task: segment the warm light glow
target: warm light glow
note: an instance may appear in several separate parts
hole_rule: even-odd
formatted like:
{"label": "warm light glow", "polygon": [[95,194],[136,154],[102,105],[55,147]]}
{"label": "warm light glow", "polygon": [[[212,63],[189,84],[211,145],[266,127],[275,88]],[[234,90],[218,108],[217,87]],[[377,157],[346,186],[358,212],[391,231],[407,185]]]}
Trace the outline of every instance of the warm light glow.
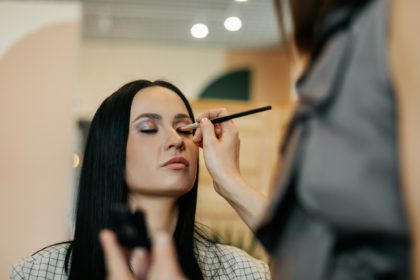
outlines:
{"label": "warm light glow", "polygon": [[240,19],[237,17],[229,17],[225,20],[224,24],[225,28],[230,31],[237,31],[242,28],[242,23]]}
{"label": "warm light glow", "polygon": [[78,154],[74,153],[73,155],[73,159],[72,164],[73,168],[77,168],[79,166],[80,162],[80,158]]}
{"label": "warm light glow", "polygon": [[191,29],[191,33],[193,37],[200,39],[204,38],[208,35],[209,31],[207,26],[204,24],[198,23],[200,24],[194,24]]}

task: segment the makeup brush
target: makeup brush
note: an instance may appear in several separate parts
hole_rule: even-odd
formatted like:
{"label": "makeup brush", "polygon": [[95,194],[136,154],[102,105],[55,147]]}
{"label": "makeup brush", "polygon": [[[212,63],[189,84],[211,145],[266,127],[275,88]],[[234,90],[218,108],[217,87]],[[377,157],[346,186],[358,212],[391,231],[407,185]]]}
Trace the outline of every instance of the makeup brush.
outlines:
{"label": "makeup brush", "polygon": [[[210,121],[214,124],[220,123],[229,120],[236,118],[242,117],[248,115],[257,113],[272,109],[272,106],[266,106],[258,108],[236,113],[221,117],[212,119]],[[178,130],[185,131],[197,129],[200,125],[199,123],[194,123],[178,128]]]}

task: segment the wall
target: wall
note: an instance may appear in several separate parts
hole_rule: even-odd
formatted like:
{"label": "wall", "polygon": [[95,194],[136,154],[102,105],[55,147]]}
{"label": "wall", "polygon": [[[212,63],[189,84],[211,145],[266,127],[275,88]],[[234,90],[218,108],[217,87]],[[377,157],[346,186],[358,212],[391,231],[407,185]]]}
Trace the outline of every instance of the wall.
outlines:
{"label": "wall", "polygon": [[226,57],[227,69],[234,69],[246,67],[251,69],[252,73],[252,101],[261,102],[263,101],[276,103],[281,102],[285,103],[290,102],[293,94],[293,81],[294,75],[291,69],[295,66],[294,62],[290,58],[289,48],[284,47],[280,48],[256,50],[228,50]]}
{"label": "wall", "polygon": [[59,3],[27,2],[23,3],[1,2],[0,7],[0,92],[1,97],[0,108],[1,135],[0,146],[0,219],[2,223],[0,241],[0,279],[8,279],[12,263],[50,243],[64,240],[69,238],[68,216],[71,173],[71,157],[73,128],[72,117],[73,96],[76,88],[78,52],[81,8],[77,3]]}
{"label": "wall", "polygon": [[88,117],[93,115],[102,100],[125,83],[137,79],[165,79],[171,81],[181,89],[188,98],[194,98],[209,80],[225,70],[225,51],[221,48],[191,47],[167,44],[143,43],[132,41],[123,41],[87,40],[82,43],[81,72],[81,88],[78,100],[79,107],[78,111],[79,115]]}

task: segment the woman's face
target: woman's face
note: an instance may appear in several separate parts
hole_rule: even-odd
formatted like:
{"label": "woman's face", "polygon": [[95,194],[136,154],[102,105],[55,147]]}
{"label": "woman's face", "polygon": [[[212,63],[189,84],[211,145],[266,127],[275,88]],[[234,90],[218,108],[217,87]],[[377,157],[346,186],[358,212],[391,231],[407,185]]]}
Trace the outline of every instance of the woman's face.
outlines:
{"label": "woman's face", "polygon": [[167,88],[155,86],[140,90],[133,99],[130,116],[129,132],[126,153],[126,181],[130,191],[140,194],[159,196],[179,196],[191,190],[195,180],[197,172],[198,149],[192,140],[192,134],[188,132],[179,132],[176,128],[192,123],[185,105],[177,94]]}

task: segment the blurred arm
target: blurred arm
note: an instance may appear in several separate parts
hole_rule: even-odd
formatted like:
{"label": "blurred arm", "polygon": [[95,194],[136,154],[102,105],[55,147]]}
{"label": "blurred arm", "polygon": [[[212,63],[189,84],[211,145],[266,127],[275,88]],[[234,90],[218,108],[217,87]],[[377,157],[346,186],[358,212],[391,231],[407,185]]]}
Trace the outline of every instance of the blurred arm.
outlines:
{"label": "blurred arm", "polygon": [[402,185],[405,201],[406,209],[409,219],[412,241],[413,258],[412,267],[413,279],[420,279],[420,169],[420,130],[419,128],[420,116],[420,37],[418,34],[420,26],[420,1],[416,0],[394,0],[391,12],[390,58],[396,89],[398,111],[399,143]]}

